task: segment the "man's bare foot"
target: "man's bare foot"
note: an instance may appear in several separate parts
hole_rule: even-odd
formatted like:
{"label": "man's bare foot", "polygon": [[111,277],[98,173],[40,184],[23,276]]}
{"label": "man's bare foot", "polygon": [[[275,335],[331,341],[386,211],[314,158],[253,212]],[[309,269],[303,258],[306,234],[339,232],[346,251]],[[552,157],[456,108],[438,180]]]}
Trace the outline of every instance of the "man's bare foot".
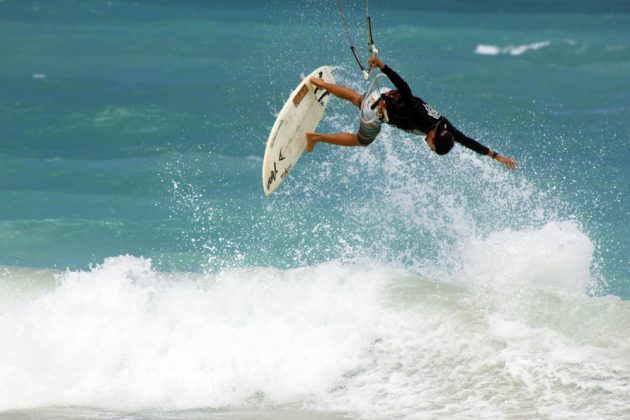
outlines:
{"label": "man's bare foot", "polygon": [[315,141],[314,137],[316,136],[316,133],[312,132],[307,132],[306,135],[306,143],[307,141],[306,149],[309,153],[313,151],[315,146],[316,141]]}

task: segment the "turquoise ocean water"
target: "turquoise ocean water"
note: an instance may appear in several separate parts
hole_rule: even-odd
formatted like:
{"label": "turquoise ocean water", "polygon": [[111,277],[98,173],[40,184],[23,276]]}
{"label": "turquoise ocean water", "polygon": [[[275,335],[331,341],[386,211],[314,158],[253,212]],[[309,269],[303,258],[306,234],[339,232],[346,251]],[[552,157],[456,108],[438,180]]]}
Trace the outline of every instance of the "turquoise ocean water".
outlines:
{"label": "turquoise ocean water", "polygon": [[[406,79],[414,91],[472,137],[520,162],[514,173],[459,146],[446,157],[432,156],[422,139],[387,127],[369,148],[347,149],[318,145],[271,197],[264,197],[261,180],[262,154],[276,115],[301,76],[326,63],[334,67],[337,80],[360,91],[367,86],[353,60],[334,1],[278,2],[233,1],[0,0],[0,418],[179,418],[256,419],[401,418],[630,418],[630,4],[625,1],[496,1],[370,2],[375,37],[382,58]],[[356,130],[358,114],[349,104],[333,99],[318,129],[324,132]],[[367,59],[363,1],[343,1],[349,29],[362,59]]]}

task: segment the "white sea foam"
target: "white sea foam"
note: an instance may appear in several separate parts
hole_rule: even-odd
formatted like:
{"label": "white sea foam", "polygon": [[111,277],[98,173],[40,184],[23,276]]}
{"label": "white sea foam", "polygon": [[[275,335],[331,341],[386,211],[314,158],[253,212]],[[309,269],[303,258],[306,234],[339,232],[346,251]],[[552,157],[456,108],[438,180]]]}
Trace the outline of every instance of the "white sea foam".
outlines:
{"label": "white sea foam", "polygon": [[505,231],[495,232],[483,239],[474,238],[462,244],[464,275],[476,282],[485,286],[490,284],[494,287],[504,285],[511,288],[524,286],[555,289],[563,292],[581,295],[585,294],[589,288],[594,286],[591,270],[594,246],[590,240],[579,228],[575,222],[550,222],[538,229],[527,229],[520,231]]}
{"label": "white sea foam", "polygon": [[58,286],[0,316],[1,341],[0,360],[0,410],[52,405],[100,406],[118,409],[156,407],[184,408],[209,406],[220,407],[242,403],[260,393],[275,402],[289,402],[307,395],[316,395],[326,391],[341,373],[360,364],[361,351],[374,336],[373,328],[380,309],[379,301],[386,276],[379,270],[352,270],[333,264],[311,269],[281,271],[261,269],[225,272],[215,277],[187,274],[164,276],[153,271],[149,260],[131,257],[111,258],[89,272],[69,272],[58,275]]}
{"label": "white sea foam", "polygon": [[[626,335],[630,306],[616,298],[594,298],[536,286],[539,279],[519,262],[515,270],[488,293],[487,284],[477,294],[478,284],[451,286],[424,279],[412,273],[375,263],[353,264],[332,263],[291,270],[256,268],[224,271],[214,275],[185,273],[161,274],[153,269],[150,260],[126,256],[111,258],[89,271],[57,273],[56,282],[42,281],[38,293],[22,291],[22,300],[3,307],[0,317],[0,410],[55,406],[101,407],[112,410],[172,409],[246,407],[253,403],[274,406],[298,405],[326,411],[345,411],[356,417],[383,418],[414,418],[426,416],[588,416],[601,417],[627,415],[626,399],[630,372],[630,343]],[[576,263],[583,267],[591,257],[576,227],[563,224],[529,232],[499,233],[513,250],[495,248],[493,235],[470,249],[475,263],[466,265],[465,276],[481,279],[489,254],[498,253],[497,263],[513,252],[525,261],[543,257],[555,276],[573,275],[571,267],[566,273],[554,265]],[[540,247],[526,248],[527,241],[535,241]],[[503,305],[492,293],[514,304]],[[497,272],[489,271],[489,279],[498,278]],[[534,284],[523,293],[522,283]]]}
{"label": "white sea foam", "polygon": [[507,55],[518,56],[530,51],[533,51],[550,46],[552,42],[546,41],[545,41],[528,44],[520,45],[515,46],[511,45],[505,47],[501,47],[493,45],[489,45],[483,44],[477,45],[474,52],[479,55],[488,55],[492,56],[501,55]]}

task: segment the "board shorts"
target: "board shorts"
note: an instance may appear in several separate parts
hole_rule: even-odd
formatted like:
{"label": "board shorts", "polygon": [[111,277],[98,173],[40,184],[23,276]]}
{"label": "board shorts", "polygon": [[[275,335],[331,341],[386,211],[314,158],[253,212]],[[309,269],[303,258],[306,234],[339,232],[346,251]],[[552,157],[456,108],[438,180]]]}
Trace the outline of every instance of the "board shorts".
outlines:
{"label": "board shorts", "polygon": [[366,146],[372,143],[380,132],[382,123],[377,120],[378,124],[367,123],[361,120],[359,130],[357,133],[357,139],[361,144]]}
{"label": "board shorts", "polygon": [[389,89],[382,89],[379,91],[366,92],[361,96],[360,119],[360,126],[357,135],[359,143],[366,146],[372,143],[380,132],[383,123],[376,111],[372,107],[375,101],[379,101],[383,93],[389,91]]}

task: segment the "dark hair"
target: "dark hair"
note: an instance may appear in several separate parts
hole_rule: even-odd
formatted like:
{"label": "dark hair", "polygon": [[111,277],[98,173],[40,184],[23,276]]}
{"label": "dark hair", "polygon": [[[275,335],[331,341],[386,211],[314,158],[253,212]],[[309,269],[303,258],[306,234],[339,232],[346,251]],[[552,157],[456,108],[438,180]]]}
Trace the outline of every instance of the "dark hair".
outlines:
{"label": "dark hair", "polygon": [[448,124],[442,120],[438,122],[435,131],[435,139],[434,137],[435,152],[439,155],[445,155],[453,148],[454,144],[454,140],[453,136],[448,129]]}

